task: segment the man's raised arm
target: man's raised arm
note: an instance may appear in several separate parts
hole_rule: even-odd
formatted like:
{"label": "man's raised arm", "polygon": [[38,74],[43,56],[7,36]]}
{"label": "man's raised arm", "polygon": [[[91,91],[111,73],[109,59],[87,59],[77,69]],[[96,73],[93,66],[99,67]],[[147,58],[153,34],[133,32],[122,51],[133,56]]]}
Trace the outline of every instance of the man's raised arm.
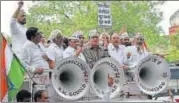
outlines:
{"label": "man's raised arm", "polygon": [[17,17],[24,3],[23,1],[19,1],[18,3],[18,7],[14,13],[12,17],[14,18],[18,18]]}

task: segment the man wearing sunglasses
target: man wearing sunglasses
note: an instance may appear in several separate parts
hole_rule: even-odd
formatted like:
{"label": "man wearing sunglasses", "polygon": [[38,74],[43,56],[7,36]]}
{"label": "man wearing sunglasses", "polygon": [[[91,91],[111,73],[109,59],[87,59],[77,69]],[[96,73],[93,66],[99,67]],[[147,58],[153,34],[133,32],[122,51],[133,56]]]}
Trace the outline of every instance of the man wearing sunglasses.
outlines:
{"label": "man wearing sunglasses", "polygon": [[28,40],[26,42],[23,46],[22,53],[21,51],[20,59],[23,64],[31,76],[35,83],[43,85],[45,85],[49,84],[50,80],[49,75],[50,67],[49,60],[50,60],[45,52],[43,52],[39,45],[38,45],[41,40],[41,33],[40,33],[38,28],[34,27],[29,27],[26,33],[26,35]]}

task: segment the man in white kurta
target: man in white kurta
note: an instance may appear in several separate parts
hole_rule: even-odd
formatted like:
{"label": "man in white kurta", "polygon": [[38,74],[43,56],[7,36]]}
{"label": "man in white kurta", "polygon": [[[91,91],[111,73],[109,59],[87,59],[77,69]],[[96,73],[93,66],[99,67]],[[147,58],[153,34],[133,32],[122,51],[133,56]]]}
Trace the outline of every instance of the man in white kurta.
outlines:
{"label": "man in white kurta", "polygon": [[[128,66],[130,68],[134,67],[135,66],[144,58],[149,55],[148,51],[145,51],[147,50],[143,48],[142,44],[144,40],[143,36],[140,35],[139,37],[139,35],[135,37],[136,41],[135,45],[126,47],[124,53],[124,64]],[[134,76],[132,72],[129,71],[127,77],[126,75],[127,81],[126,80],[127,84],[123,87],[125,88],[123,88],[124,92],[129,92],[129,94],[137,94],[137,95],[141,94],[141,92],[139,88],[135,82],[134,80],[133,82],[133,76]],[[138,99],[140,98],[137,96],[133,96],[135,97],[131,96],[135,99],[137,98]],[[145,96],[144,96],[145,98],[147,97]]]}
{"label": "man in white kurta", "polygon": [[[63,50],[63,46],[62,42],[63,44],[63,39],[62,32],[59,30],[53,30],[50,35],[49,38],[49,39],[51,42],[51,43],[47,50],[47,56],[48,56],[50,60],[52,60],[55,64],[54,68],[58,68],[58,66],[60,62],[63,58],[63,54],[64,48]],[[50,98],[49,99],[50,102],[58,102],[63,100],[63,98],[58,95],[54,89],[51,81],[50,80],[50,85],[48,89]]]}
{"label": "man in white kurta", "polygon": [[130,38],[127,32],[124,32],[124,33],[120,35],[120,40],[121,44],[125,46],[125,47],[130,46],[131,46],[130,39]]}
{"label": "man in white kurta", "polygon": [[63,53],[63,58],[66,58],[72,56],[76,56],[81,59],[85,61],[86,61],[85,57],[84,56],[81,52],[82,52],[82,48],[78,46],[78,42],[77,44],[78,40],[78,38],[76,38],[72,36],[72,37],[69,38],[69,46],[67,47]]}
{"label": "man in white kurta", "polygon": [[21,56],[21,60],[25,62],[27,65],[27,67],[28,65],[33,73],[36,69],[37,68],[41,68],[48,69],[49,67],[48,63],[47,62],[42,56],[43,55],[44,55],[42,51],[41,50],[38,45],[30,41],[28,41],[24,44]]}
{"label": "man in white kurta", "polygon": [[121,66],[123,66],[123,57],[124,59],[123,55],[125,47],[122,45],[120,45],[120,39],[118,34],[117,33],[113,33],[113,35],[111,37],[111,45],[108,46],[108,52],[111,57],[118,61]]}
{"label": "man in white kurta", "polygon": [[47,57],[45,53],[43,52],[38,44],[40,42],[41,38],[41,34],[39,33],[39,29],[35,27],[30,27],[27,31],[26,33],[28,41],[27,39],[26,43],[23,46],[23,47],[21,51],[22,51],[20,57],[21,61],[24,63],[25,67],[26,67],[33,73],[37,71],[39,70],[37,69],[49,69],[49,65],[47,61],[48,58],[44,58]]}
{"label": "man in white kurta", "polygon": [[60,30],[53,30],[50,35],[49,38],[52,43],[51,44],[48,48],[47,50],[47,54],[49,58],[50,59],[55,62],[55,66],[57,66],[63,58],[63,53],[64,49],[63,48],[63,43],[62,45],[63,41],[63,37],[62,34]]}
{"label": "man in white kurta", "polygon": [[148,56],[149,53],[142,45],[144,41],[144,40],[143,36],[136,36],[135,38],[136,42],[135,45],[131,46],[125,48],[125,53],[127,54],[124,54],[124,63],[128,65],[128,66],[132,66],[137,65],[140,61],[141,60],[147,56]]}
{"label": "man in white kurta", "polygon": [[[39,85],[44,85],[44,87],[47,87],[49,83],[49,64],[48,62],[49,60],[47,56],[39,47],[38,43],[40,42],[41,38],[41,34],[39,32],[38,28],[34,27],[30,27],[26,32],[27,38],[28,39],[24,45],[20,56],[20,59],[23,64],[31,76],[33,80],[37,85],[34,85],[37,87]],[[32,89],[35,90],[35,88]],[[35,92],[34,90],[33,93]]]}
{"label": "man in white kurta", "polygon": [[23,5],[23,2],[21,1],[19,2],[18,3],[18,7],[14,13],[11,19],[10,24],[10,30],[12,38],[12,48],[15,53],[19,58],[20,54],[20,53],[22,49],[22,45],[27,41],[26,36],[26,32],[27,30],[24,25],[26,24],[26,16],[25,12],[21,9]]}

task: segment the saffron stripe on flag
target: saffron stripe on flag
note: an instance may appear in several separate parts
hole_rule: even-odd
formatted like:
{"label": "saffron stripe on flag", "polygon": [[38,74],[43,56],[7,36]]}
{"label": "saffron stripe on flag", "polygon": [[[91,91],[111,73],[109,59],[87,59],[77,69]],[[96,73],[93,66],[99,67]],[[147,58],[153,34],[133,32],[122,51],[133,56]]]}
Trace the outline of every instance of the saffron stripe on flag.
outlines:
{"label": "saffron stripe on flag", "polygon": [[[2,102],[2,96],[3,98],[2,93],[2,85],[1,86],[0,84],[0,86],[1,90],[0,91],[1,91],[0,96],[0,102]],[[1,58],[2,56],[2,44],[0,46],[0,56]],[[1,60],[2,62],[2,58],[0,60],[0,65],[1,67],[0,68],[2,68],[2,64]],[[0,43],[2,43],[2,37],[1,35],[0,37]],[[1,78],[0,80],[1,83],[0,83],[1,84],[3,84],[2,83],[2,79]],[[2,76],[2,74],[1,72],[0,77]],[[2,33],[0,34],[2,35]],[[2,69],[1,70],[2,73]]]}
{"label": "saffron stripe on flag", "polygon": [[5,95],[7,95],[8,89],[6,81],[6,75],[5,68],[6,70],[5,56],[5,51],[4,51],[6,47],[6,40],[2,37],[2,33],[1,35],[1,40],[2,38],[1,43],[1,48],[2,46],[1,51],[1,85],[2,83],[1,87],[2,85],[1,90],[1,101],[3,102],[7,102],[6,99],[8,99],[4,97],[8,97]]}
{"label": "saffron stripe on flag", "polygon": [[12,101],[21,87],[23,83],[24,79],[25,70],[23,69],[25,69],[20,62],[20,61],[13,52],[9,45],[7,43],[6,39],[3,37],[2,36],[3,40],[3,45],[1,46],[5,46],[2,50],[1,52],[3,52],[2,56],[5,58],[2,59],[3,63],[2,61],[4,68],[5,69],[1,69],[4,73],[4,81],[3,81],[5,85],[4,86],[3,91],[4,89],[4,93],[3,97],[5,97],[8,93],[8,101]]}

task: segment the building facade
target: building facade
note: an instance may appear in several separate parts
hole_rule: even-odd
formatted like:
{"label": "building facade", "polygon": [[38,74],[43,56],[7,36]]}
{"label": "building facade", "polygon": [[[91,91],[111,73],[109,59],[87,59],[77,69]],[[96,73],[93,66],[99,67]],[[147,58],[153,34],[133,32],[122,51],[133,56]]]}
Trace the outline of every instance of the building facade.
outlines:
{"label": "building facade", "polygon": [[179,33],[179,10],[178,10],[172,15],[171,15],[170,19],[170,23],[171,27],[169,29],[169,34],[172,35],[177,33],[178,31]]}

